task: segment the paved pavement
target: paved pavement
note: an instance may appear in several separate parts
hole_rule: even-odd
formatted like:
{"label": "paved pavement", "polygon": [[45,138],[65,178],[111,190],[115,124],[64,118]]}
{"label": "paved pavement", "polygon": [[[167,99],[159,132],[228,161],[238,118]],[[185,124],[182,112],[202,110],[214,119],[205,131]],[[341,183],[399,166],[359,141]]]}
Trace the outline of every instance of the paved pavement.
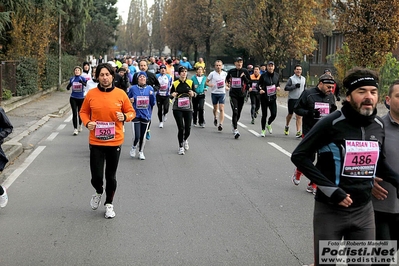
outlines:
{"label": "paved pavement", "polygon": [[[13,133],[9,135],[2,147],[10,161],[11,162],[23,152],[24,148],[21,142],[21,140],[42,126],[50,119],[53,117],[60,117],[70,111],[69,98],[70,92],[65,90],[58,91],[54,89],[47,92],[37,94],[33,96],[18,98],[13,98],[12,100],[4,101],[1,103],[14,127]],[[279,93],[278,102],[281,105],[286,105],[287,101],[287,93],[283,91]],[[383,104],[378,104],[378,114],[383,115],[387,113],[387,110]],[[285,83],[281,83],[281,88],[284,88]],[[341,105],[339,102],[338,104],[339,108]]]}
{"label": "paved pavement", "polygon": [[61,116],[70,110],[69,101],[70,92],[65,90],[59,91],[54,89],[44,93],[40,93],[33,96],[25,97],[17,97],[10,100],[4,101],[1,104],[14,127],[13,132],[6,139],[2,147],[11,163],[25,150],[21,142],[22,139],[38,129],[54,116]]}

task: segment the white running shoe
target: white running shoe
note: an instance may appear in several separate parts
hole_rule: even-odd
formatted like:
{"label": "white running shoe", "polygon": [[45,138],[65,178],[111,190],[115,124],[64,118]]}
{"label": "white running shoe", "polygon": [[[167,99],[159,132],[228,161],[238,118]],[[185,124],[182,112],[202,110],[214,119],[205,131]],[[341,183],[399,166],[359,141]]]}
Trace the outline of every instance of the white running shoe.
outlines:
{"label": "white running shoe", "polygon": [[76,135],[74,136],[78,135],[78,129],[75,128],[73,132],[73,135]]}
{"label": "white running shoe", "polygon": [[185,153],[184,147],[180,147],[178,153],[180,155],[184,155]]}
{"label": "white running shoe", "polygon": [[95,193],[92,197],[92,198],[90,202],[91,208],[94,210],[98,209],[99,205],[100,205],[101,201],[102,194]]}
{"label": "white running shoe", "polygon": [[136,155],[136,147],[134,146],[132,146],[130,151],[130,155],[133,159]]}
{"label": "white running shoe", "polygon": [[143,152],[141,152],[143,151],[139,152],[139,154],[138,158],[141,160],[145,160],[145,157]]}
{"label": "white running shoe", "polygon": [[113,207],[113,205],[111,204],[106,204],[105,207],[105,218],[107,219],[114,218],[116,214],[115,213]]}
{"label": "white running shoe", "polygon": [[163,122],[166,122],[167,120],[167,115],[163,115]]}
{"label": "white running shoe", "polygon": [[237,128],[236,130],[235,128],[234,133],[234,138],[237,139],[240,137],[240,134]]}
{"label": "white running shoe", "polygon": [[189,150],[189,145],[188,140],[185,140],[183,143],[184,148],[185,150]]}
{"label": "white running shoe", "polygon": [[159,124],[159,128],[163,128],[163,122],[160,122]]}
{"label": "white running shoe", "polygon": [[0,196],[0,207],[3,208],[7,205],[8,201],[8,196],[6,190],[4,186],[2,186],[2,187],[4,191],[5,192],[1,195]]}
{"label": "white running shoe", "polygon": [[79,125],[78,130],[80,133],[83,129],[83,126],[81,125]]}
{"label": "white running shoe", "polygon": [[291,178],[292,181],[294,185],[298,186],[300,182],[300,179],[297,179],[297,174],[298,176],[297,172],[298,170],[296,169],[293,174]]}

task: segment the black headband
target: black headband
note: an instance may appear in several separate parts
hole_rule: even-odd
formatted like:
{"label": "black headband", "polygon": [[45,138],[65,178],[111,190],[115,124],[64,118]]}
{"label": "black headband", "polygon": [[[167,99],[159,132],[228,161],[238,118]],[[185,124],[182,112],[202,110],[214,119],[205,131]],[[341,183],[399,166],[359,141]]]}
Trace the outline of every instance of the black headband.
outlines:
{"label": "black headband", "polygon": [[329,84],[335,84],[335,81],[332,79],[322,79],[318,81],[326,84],[328,83]]}
{"label": "black headband", "polygon": [[350,93],[358,88],[365,86],[373,86],[377,88],[378,88],[378,82],[373,78],[375,77],[362,77],[350,82],[347,93],[348,96]]}

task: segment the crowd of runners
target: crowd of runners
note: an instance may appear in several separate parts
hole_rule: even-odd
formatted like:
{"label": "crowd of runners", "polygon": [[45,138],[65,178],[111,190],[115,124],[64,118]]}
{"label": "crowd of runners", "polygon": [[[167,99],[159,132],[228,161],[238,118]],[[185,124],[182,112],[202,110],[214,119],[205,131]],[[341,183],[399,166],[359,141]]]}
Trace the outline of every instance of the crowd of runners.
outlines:
{"label": "crowd of runners", "polygon": [[[216,60],[210,73],[206,74],[206,66],[202,58],[192,66],[184,56],[181,60],[174,58],[127,58],[121,61],[116,59],[105,63],[101,57],[94,62],[85,62],[80,66],[76,66],[66,88],[71,91],[70,100],[72,114],[73,136],[77,135],[86,127],[89,131],[91,183],[95,190],[90,201],[91,209],[96,210],[100,205],[104,194],[105,218],[112,218],[116,216],[113,205],[113,200],[117,186],[116,175],[125,129],[129,121],[134,136],[129,155],[145,161],[144,149],[146,143],[151,137],[150,131],[153,109],[157,104],[158,127],[163,128],[168,116],[170,105],[177,128],[178,154],[183,156],[189,149],[190,126],[205,128],[204,108],[205,94],[209,90],[213,107],[213,125],[218,132],[224,131],[224,113],[226,99],[230,104],[232,115],[231,129],[235,140],[240,137],[238,126],[245,100],[250,99],[250,114],[252,125],[260,114],[260,137],[273,133],[272,125],[277,115],[277,91],[288,91],[287,112],[283,134],[289,136],[291,121],[295,113],[295,138],[303,138],[292,154],[291,160],[297,166],[291,178],[294,185],[299,185],[302,174],[310,180],[306,190],[315,195],[315,201],[313,225],[314,230],[314,265],[323,264],[320,251],[322,241],[343,240],[361,241],[368,240],[398,240],[399,210],[399,170],[396,161],[399,156],[397,151],[399,116],[399,79],[391,85],[384,103],[390,111],[383,118],[377,116],[377,103],[379,99],[379,80],[377,72],[364,68],[352,68],[342,81],[346,93],[340,110],[335,103],[340,100],[340,91],[330,69],[326,69],[319,77],[319,82],[315,87],[307,88],[301,65],[296,65],[293,74],[281,89],[279,75],[275,71],[275,63],[269,60],[267,64],[243,67],[243,60],[240,56],[234,59],[235,68],[224,72],[222,60]],[[0,142],[12,132],[13,128],[4,111],[0,108]],[[0,185],[0,207],[6,207],[8,200],[7,189]],[[0,148],[0,171],[8,161]],[[196,73],[188,79],[188,70]]]}
{"label": "crowd of runners", "polygon": [[[206,74],[206,66],[202,58],[192,66],[186,59],[150,57],[136,61],[132,58],[120,61],[114,60],[93,65],[87,62],[75,68],[67,88],[72,90],[70,101],[73,115],[73,135],[78,135],[83,126],[89,128],[91,182],[95,190],[90,203],[93,210],[99,207],[104,191],[103,179],[105,178],[105,218],[115,217],[112,203],[116,188],[116,174],[126,123],[131,121],[133,136],[130,156],[145,160],[144,150],[146,142],[151,138],[150,131],[153,109],[157,105],[156,116],[159,128],[165,127],[170,107],[177,127],[178,155],[184,155],[189,149],[189,139],[191,127],[205,127],[204,109],[205,93],[209,92],[213,107],[213,125],[218,132],[225,130],[224,111],[227,100],[232,111],[231,131],[235,139],[241,138],[238,125],[246,98],[250,100],[250,114],[252,125],[260,115],[260,137],[273,133],[272,125],[277,115],[277,92],[283,90],[288,92],[287,112],[283,134],[289,136],[290,124],[295,113],[295,137],[303,139],[292,153],[291,161],[297,166],[291,178],[294,185],[299,185],[302,174],[310,180],[306,190],[315,195],[314,226],[314,265],[320,265],[320,240],[370,240],[377,239],[398,240],[399,204],[398,200],[399,174],[395,161],[398,155],[395,147],[399,120],[399,80],[390,87],[386,101],[389,113],[381,119],[376,114],[379,85],[378,76],[374,71],[364,68],[355,68],[349,71],[343,81],[346,94],[339,111],[336,102],[340,100],[340,89],[329,68],[319,75],[318,85],[307,89],[306,79],[302,75],[302,65],[296,65],[293,74],[281,89],[279,75],[275,70],[276,64],[270,60],[266,64],[243,67],[243,60],[240,56],[234,59],[235,68],[224,72],[222,60],[216,60],[210,73]],[[196,73],[189,79],[188,70]]]}

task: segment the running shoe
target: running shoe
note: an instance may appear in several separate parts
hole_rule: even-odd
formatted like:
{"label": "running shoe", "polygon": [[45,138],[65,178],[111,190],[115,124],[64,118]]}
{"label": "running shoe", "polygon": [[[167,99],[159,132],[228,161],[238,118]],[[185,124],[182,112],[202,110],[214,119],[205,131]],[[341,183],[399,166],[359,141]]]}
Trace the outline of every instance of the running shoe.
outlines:
{"label": "running shoe", "polygon": [[200,123],[199,125],[201,128],[205,128],[205,124],[201,123],[203,124]]}
{"label": "running shoe", "polygon": [[270,135],[271,133],[272,135],[272,129],[271,125],[267,124],[266,127],[266,128]]}
{"label": "running shoe", "polygon": [[150,130],[148,130],[146,134],[146,139],[149,140],[150,140],[151,136],[150,134]]}
{"label": "running shoe", "polygon": [[163,115],[163,122],[166,122],[167,120],[167,115]]}
{"label": "running shoe", "polygon": [[112,204],[105,204],[105,218],[108,219],[114,218],[116,214],[115,215],[114,209]]}
{"label": "running shoe", "polygon": [[222,131],[223,129],[222,124],[219,124],[218,129],[218,131]]}
{"label": "running shoe", "polygon": [[193,124],[194,127],[197,127],[197,123],[195,121]]}
{"label": "running shoe", "polygon": [[159,128],[163,128],[163,122],[160,122],[159,124]]}
{"label": "running shoe", "polygon": [[[297,170],[296,168],[291,178],[292,181],[294,185],[298,186],[300,182],[300,176]],[[297,176],[299,175],[299,177]]]}
{"label": "running shoe", "polygon": [[217,126],[218,122],[216,116],[214,119],[214,126]]}
{"label": "running shoe", "polygon": [[261,137],[265,137],[266,131],[267,130],[261,130],[261,135],[260,133]]}
{"label": "running shoe", "polygon": [[309,182],[307,186],[306,191],[309,193],[313,193],[311,194],[315,195],[317,190],[317,185],[313,183]]}
{"label": "running shoe", "polygon": [[79,125],[78,131],[81,132],[83,129],[82,125]]}
{"label": "running shoe", "polygon": [[308,183],[306,190],[308,193],[313,193],[313,188],[311,183]]}
{"label": "running shoe", "polygon": [[252,124],[254,124],[255,120],[256,119],[252,118],[251,123]]}
{"label": "running shoe", "polygon": [[185,153],[184,147],[180,147],[178,153],[180,155],[184,155]]}
{"label": "running shoe", "polygon": [[99,194],[97,193],[93,195],[90,202],[91,208],[94,210],[98,209],[99,205],[100,205],[101,201],[102,194]]}
{"label": "running shoe", "polygon": [[75,128],[73,132],[74,137],[75,136],[78,135],[78,129]]}
{"label": "running shoe", "polygon": [[287,135],[289,135],[289,127],[287,126],[285,126],[284,130],[284,134]]}
{"label": "running shoe", "polygon": [[297,131],[296,136],[296,138],[301,138],[302,136],[302,135],[301,131]]}
{"label": "running shoe", "polygon": [[3,208],[7,205],[8,201],[8,196],[6,190],[4,186],[2,186],[2,187],[4,191],[5,192],[1,195],[0,196],[0,207]]}
{"label": "running shoe", "polygon": [[130,155],[133,159],[136,155],[136,147],[134,146],[132,146],[130,151]]}
{"label": "running shoe", "polygon": [[240,137],[240,134],[237,128],[236,130],[235,128],[234,133],[234,138],[237,139]]}
{"label": "running shoe", "polygon": [[188,140],[186,140],[183,142],[184,150],[189,150],[189,145]]}
{"label": "running shoe", "polygon": [[314,194],[312,195],[316,195],[317,189],[317,185],[316,184],[312,184],[313,189],[312,193]]}
{"label": "running shoe", "polygon": [[145,157],[143,152],[141,152],[143,151],[139,152],[139,154],[138,158],[141,160],[145,160]]}

